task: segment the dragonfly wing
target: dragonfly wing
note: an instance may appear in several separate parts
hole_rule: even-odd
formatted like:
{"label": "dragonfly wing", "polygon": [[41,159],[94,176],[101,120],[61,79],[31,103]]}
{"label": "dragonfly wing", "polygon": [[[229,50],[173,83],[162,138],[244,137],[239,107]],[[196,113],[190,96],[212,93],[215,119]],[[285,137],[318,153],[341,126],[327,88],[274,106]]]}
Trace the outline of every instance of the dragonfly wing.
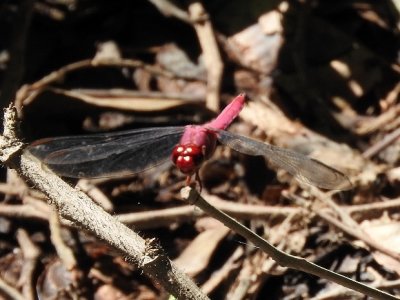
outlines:
{"label": "dragonfly wing", "polygon": [[291,174],[297,179],[301,181],[321,188],[343,190],[349,189],[353,186],[346,175],[335,169],[326,165],[319,161],[308,157],[302,154],[261,142],[223,130],[216,130],[217,137],[220,142],[239,152],[250,155],[257,156],[264,156],[271,165],[285,170]]}
{"label": "dragonfly wing", "polygon": [[53,138],[40,140],[31,144],[27,149],[28,151],[41,160],[51,169],[60,175],[69,177],[82,178],[112,177],[132,174],[140,172],[163,162],[170,156],[173,148],[179,141],[184,130],[184,127],[162,127],[158,128],[151,128],[132,130],[115,133],[98,134],[83,136],[74,136]]}

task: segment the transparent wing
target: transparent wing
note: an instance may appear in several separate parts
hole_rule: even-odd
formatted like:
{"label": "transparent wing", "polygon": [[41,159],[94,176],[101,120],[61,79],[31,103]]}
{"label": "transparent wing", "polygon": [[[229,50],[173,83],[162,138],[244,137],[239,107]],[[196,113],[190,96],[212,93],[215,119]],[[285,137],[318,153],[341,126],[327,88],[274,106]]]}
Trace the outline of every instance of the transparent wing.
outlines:
{"label": "transparent wing", "polygon": [[222,130],[214,130],[218,139],[222,144],[226,145],[235,150],[242,153],[255,156],[265,156],[269,163],[274,166],[285,170],[291,174],[297,179],[301,181],[321,188],[343,190],[349,189],[353,186],[347,176],[335,169],[326,165],[321,162],[298,153],[254,140],[246,137]]}
{"label": "transparent wing", "polygon": [[171,154],[173,147],[179,142],[185,127],[161,127],[159,128],[149,128],[125,131],[113,133],[61,137],[44,139],[35,142],[28,146],[27,150],[46,164],[50,168],[60,175],[69,177],[80,178],[112,177],[133,174],[152,167],[165,161]]}

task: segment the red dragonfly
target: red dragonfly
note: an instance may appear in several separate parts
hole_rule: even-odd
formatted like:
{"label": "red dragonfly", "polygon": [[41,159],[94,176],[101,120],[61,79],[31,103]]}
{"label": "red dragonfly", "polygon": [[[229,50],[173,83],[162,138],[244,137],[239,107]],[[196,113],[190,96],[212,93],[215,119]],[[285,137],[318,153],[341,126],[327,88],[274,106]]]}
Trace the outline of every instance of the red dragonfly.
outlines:
{"label": "red dragonfly", "polygon": [[225,130],[239,114],[243,107],[246,100],[246,94],[239,94],[215,119],[202,125],[191,125],[176,127],[162,127],[138,129],[112,133],[61,137],[43,139],[35,142],[28,146],[28,150],[54,171],[62,176],[80,178],[113,177],[137,173],[155,166],[163,162],[169,157],[179,170],[187,176],[186,184],[190,183],[191,177],[195,174],[197,182],[201,183],[198,173],[199,169],[205,160],[209,159],[216,147],[217,141],[235,150],[248,155],[259,156],[264,156],[272,165],[285,170],[301,181],[325,189],[337,189],[342,190],[351,188],[351,184],[347,176],[337,170],[318,161],[298,153],[232,133]]}

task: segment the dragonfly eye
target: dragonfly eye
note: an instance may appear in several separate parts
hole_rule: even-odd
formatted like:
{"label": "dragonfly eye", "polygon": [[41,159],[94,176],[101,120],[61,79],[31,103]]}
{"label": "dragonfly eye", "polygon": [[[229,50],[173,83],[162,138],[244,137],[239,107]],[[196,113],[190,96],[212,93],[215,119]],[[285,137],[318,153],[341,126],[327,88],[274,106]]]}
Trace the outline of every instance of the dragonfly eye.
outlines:
{"label": "dragonfly eye", "polygon": [[178,145],[173,149],[172,156],[172,161],[182,173],[187,174],[192,174],[199,168],[201,164],[204,160],[204,155],[202,149],[196,145],[192,144],[187,145]]}

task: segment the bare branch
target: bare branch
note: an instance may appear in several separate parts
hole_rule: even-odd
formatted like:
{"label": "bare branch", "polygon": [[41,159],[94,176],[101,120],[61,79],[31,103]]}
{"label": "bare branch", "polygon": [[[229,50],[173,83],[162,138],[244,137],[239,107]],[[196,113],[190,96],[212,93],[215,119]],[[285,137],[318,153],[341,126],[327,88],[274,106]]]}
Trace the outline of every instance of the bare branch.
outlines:
{"label": "bare branch", "polygon": [[206,104],[208,109],[215,111],[219,111],[219,96],[222,76],[223,68],[223,63],[221,57],[212,25],[201,2],[194,2],[189,7],[190,17],[194,22],[194,26],[203,52],[205,65],[207,69],[207,95]]}
{"label": "bare branch", "polygon": [[[152,241],[146,241],[133,231],[118,221],[93,202],[89,197],[68,185],[52,172],[48,170],[34,157],[25,151],[18,159],[13,159],[12,163],[8,160],[2,160],[3,164],[11,165],[18,171],[23,178],[30,182],[49,197],[49,201],[57,210],[61,217],[71,221],[75,226],[89,232],[118,250],[125,256],[127,260],[141,268],[145,274],[156,281],[177,298],[184,299],[208,299],[187,275],[179,271],[164,253],[162,249]],[[2,136],[0,142],[2,153],[11,151],[6,146],[20,143],[10,128],[15,128],[15,111],[10,106],[5,113],[5,132],[11,136]],[[11,153],[9,157],[15,157],[15,153]],[[4,158],[3,154],[0,158]]]}
{"label": "bare branch", "polygon": [[181,191],[182,198],[192,204],[200,208],[209,215],[215,218],[234,231],[244,237],[270,256],[280,265],[306,272],[331,281],[371,297],[378,299],[398,299],[398,298],[389,294],[346,277],[321,267],[306,260],[286,253],[278,249],[237,221],[225,214],[221,211],[212,206],[193,189],[189,187],[185,187]]}

